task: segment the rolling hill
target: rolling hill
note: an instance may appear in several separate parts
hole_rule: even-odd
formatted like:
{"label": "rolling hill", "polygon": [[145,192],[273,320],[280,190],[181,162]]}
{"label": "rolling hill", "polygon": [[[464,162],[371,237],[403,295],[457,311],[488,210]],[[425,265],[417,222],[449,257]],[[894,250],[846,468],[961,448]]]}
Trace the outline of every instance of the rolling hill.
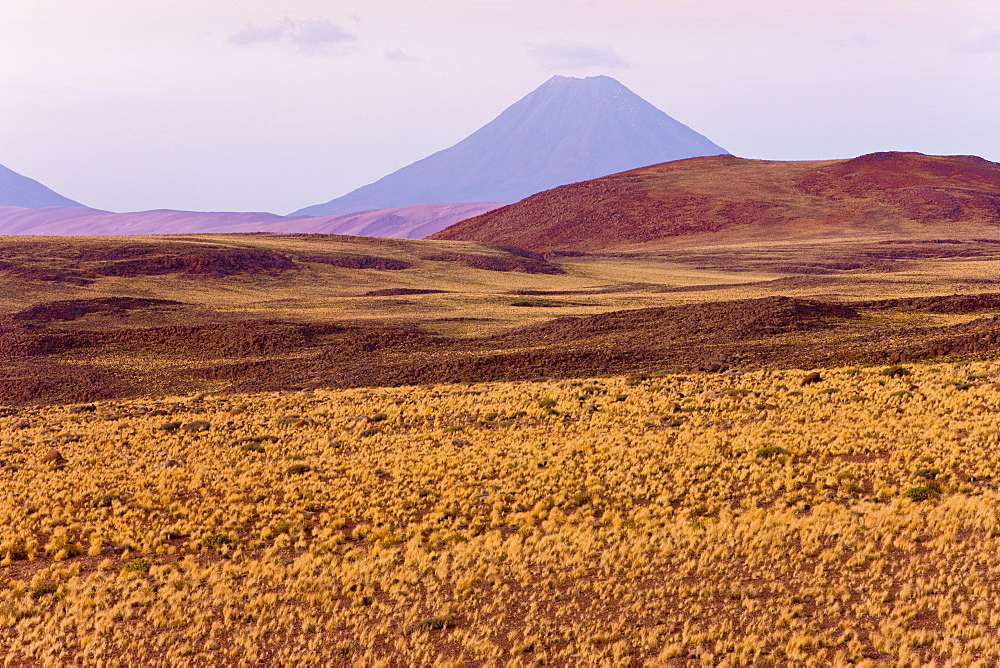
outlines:
{"label": "rolling hill", "polygon": [[579,78],[556,76],[504,111],[501,115],[457,144],[403,168],[375,182],[326,203],[300,209],[292,215],[322,216],[353,211],[445,202],[512,202],[554,187],[646,165],[690,157],[724,154],[725,150],[648,103],[619,82],[606,76]]}
{"label": "rolling hill", "polygon": [[0,207],[0,234],[65,235],[107,236],[116,235],[268,232],[281,233],[342,234],[379,237],[420,238],[440,230],[454,223],[498,207],[493,203],[467,203],[427,205],[355,212],[330,216],[290,218],[264,213],[195,212],[168,210],[116,213],[81,207],[46,207],[40,208]]}
{"label": "rolling hill", "polygon": [[918,153],[884,152],[843,160],[811,161],[768,161],[743,159],[727,155],[669,162],[557,188],[452,226],[431,238],[511,245],[538,251],[592,252],[694,241],[704,244],[870,236],[906,238],[940,235],[1000,234],[1000,165],[974,156],[931,156]]}

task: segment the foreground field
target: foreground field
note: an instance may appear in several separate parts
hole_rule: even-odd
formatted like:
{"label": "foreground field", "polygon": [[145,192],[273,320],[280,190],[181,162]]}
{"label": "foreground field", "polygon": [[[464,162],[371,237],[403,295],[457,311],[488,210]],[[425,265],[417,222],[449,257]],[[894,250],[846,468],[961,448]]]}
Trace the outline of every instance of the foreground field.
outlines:
{"label": "foreground field", "polygon": [[574,380],[186,397],[73,406],[8,409],[0,424],[2,498],[0,516],[0,650],[9,666],[35,662],[119,665],[432,664],[530,664],[701,665],[996,664],[1000,659],[1000,601],[993,595],[1000,570],[1000,464],[995,456],[1000,428],[1000,363],[903,367],[591,378]]}

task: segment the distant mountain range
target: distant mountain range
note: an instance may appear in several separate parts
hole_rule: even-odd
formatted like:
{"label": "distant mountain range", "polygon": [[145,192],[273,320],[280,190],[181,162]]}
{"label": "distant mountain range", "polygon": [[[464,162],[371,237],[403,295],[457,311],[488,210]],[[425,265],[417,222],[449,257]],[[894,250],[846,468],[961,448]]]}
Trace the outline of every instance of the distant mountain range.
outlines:
{"label": "distant mountain range", "polygon": [[0,206],[31,207],[79,207],[83,205],[65,197],[36,181],[0,165]]}
{"label": "distant mountain range", "polygon": [[973,235],[1000,240],[1000,165],[974,156],[930,156],[918,153],[882,152],[845,160],[805,161],[769,161],[742,159],[731,156],[702,157],[655,165],[550,190],[452,226],[430,238],[508,245],[541,252],[554,251],[598,252],[668,245],[679,242],[709,244],[738,240],[746,243],[779,242],[795,239],[826,239],[883,235],[887,238],[931,237],[946,240]]}
{"label": "distant mountain range", "polygon": [[427,236],[457,222],[500,206],[494,203],[469,203],[465,204],[437,204],[358,212],[330,216],[289,218],[267,213],[215,213],[163,210],[126,213],[115,213],[82,207],[58,207],[30,208],[9,206],[0,208],[0,234],[67,235],[129,235],[257,232],[335,234],[417,239]]}
{"label": "distant mountain range", "polygon": [[727,154],[723,148],[654,107],[616,80],[605,76],[578,78],[555,76],[458,144],[405,167],[381,179],[328,202],[298,210],[293,215],[322,216],[346,212],[445,202],[512,202],[555,187],[652,164],[698,156]]}

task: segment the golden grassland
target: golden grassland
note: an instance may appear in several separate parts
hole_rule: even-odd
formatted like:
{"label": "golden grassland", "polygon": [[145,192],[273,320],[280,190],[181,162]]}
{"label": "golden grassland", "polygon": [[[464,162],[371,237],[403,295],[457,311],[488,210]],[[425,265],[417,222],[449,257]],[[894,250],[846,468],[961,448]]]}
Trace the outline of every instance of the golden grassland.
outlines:
{"label": "golden grassland", "polygon": [[[618,310],[780,295],[845,300],[994,291],[998,246],[956,239],[946,244],[915,240],[905,246],[879,239],[834,238],[757,247],[746,242],[690,248],[691,241],[677,240],[674,247],[636,249],[634,253],[549,258],[564,274],[540,274],[489,270],[432,259],[451,254],[510,257],[496,247],[464,242],[314,235],[254,234],[120,237],[0,237],[0,260],[30,261],[30,265],[65,270],[104,250],[134,245],[155,248],[165,255],[182,246],[270,250],[297,259],[295,270],[218,278],[193,275],[100,276],[87,285],[30,279],[0,269],[0,313],[13,313],[42,302],[119,296],[178,300],[187,305],[170,319],[190,323],[265,318],[328,322],[404,322],[446,335],[482,335],[563,316],[586,315]],[[353,269],[302,260],[318,253],[376,256],[413,264],[405,270]],[[94,313],[69,324],[68,328],[152,326],[161,322],[133,312],[128,319]],[[368,292],[387,289],[429,290],[438,292],[400,296],[368,296]]]}
{"label": "golden grassland", "polygon": [[173,665],[341,664],[346,665],[996,665],[1000,660],[1000,598],[995,596],[1000,567],[1000,460],[1000,363],[976,362],[826,370],[644,376],[240,395],[179,396],[84,406],[46,406],[7,410],[0,423],[0,651],[6,664]]}

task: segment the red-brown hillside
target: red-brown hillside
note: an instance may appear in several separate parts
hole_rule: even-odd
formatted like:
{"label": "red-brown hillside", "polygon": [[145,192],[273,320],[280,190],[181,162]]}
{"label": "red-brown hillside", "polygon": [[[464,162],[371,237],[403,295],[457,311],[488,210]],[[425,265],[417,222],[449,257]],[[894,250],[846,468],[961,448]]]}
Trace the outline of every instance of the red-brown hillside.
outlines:
{"label": "red-brown hillside", "polygon": [[705,239],[745,238],[762,241],[815,236],[882,234],[906,236],[960,230],[970,232],[994,226],[1000,233],[1000,165],[974,156],[929,156],[917,153],[874,153],[849,160],[811,161],[762,161],[725,156],[703,157],[664,163],[553,189],[449,227],[429,238],[504,244],[539,251],[598,251],[699,235]]}

